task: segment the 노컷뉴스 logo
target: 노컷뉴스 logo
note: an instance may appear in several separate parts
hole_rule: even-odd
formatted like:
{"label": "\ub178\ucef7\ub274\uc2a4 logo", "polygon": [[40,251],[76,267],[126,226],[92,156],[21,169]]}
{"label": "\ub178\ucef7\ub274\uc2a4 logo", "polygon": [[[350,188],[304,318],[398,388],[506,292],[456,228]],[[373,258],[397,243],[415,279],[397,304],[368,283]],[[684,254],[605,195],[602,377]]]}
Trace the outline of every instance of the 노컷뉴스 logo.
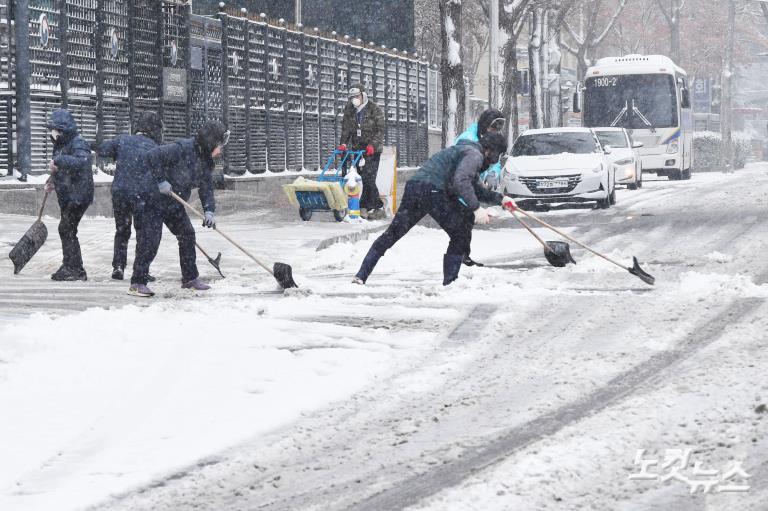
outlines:
{"label": "\ub178\ucef7\ub274\uc2a4 logo", "polygon": [[700,490],[704,493],[747,492],[750,488],[746,481],[752,476],[743,469],[741,461],[733,461],[722,470],[704,467],[701,461],[692,460],[692,449],[666,449],[663,458],[645,455],[645,449],[637,449],[633,465],[639,468],[639,472],[630,474],[628,480],[657,480],[662,483],[670,480],[674,480],[688,485],[691,495]]}

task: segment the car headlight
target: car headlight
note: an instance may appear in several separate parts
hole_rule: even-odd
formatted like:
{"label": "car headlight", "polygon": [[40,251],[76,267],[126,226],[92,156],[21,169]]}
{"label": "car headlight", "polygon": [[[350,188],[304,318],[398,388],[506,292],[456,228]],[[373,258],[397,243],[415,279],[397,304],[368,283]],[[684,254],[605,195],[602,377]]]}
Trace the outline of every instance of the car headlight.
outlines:
{"label": "car headlight", "polygon": [[626,158],[615,162],[615,165],[619,166],[630,165],[634,164],[635,162],[634,158]]}
{"label": "car headlight", "polygon": [[596,174],[601,173],[604,169],[603,164],[601,164],[591,170],[591,172]]}
{"label": "car headlight", "polygon": [[679,144],[678,140],[673,140],[675,141],[670,142],[667,148],[667,153],[677,153],[679,149]]}

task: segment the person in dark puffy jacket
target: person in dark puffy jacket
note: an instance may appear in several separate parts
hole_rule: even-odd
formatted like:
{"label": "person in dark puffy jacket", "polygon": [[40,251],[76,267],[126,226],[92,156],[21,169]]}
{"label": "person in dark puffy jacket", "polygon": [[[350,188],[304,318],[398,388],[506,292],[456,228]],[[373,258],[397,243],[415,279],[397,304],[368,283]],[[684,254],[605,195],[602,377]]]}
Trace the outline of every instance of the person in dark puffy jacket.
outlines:
{"label": "person in dark puffy jacket", "polygon": [[198,131],[194,138],[183,139],[154,148],[146,154],[145,161],[155,180],[158,191],[162,194],[154,206],[158,212],[150,222],[141,228],[147,228],[152,241],[151,261],[156,254],[160,242],[163,222],[178,239],[183,289],[206,290],[211,288],[200,279],[196,263],[195,242],[195,230],[184,207],[169,195],[173,192],[188,202],[193,188],[198,188],[198,193],[205,215],[203,226],[215,229],[215,204],[212,174],[214,167],[214,159],[220,157],[223,149],[229,138],[229,133],[219,121],[207,121]]}
{"label": "person in dark puffy jacket", "polygon": [[455,145],[433,155],[414,175],[406,184],[400,207],[387,230],[373,243],[353,280],[356,284],[364,284],[380,259],[388,250],[426,215],[430,215],[451,238],[443,260],[444,285],[448,285],[457,278],[464,258],[469,250],[470,239],[467,235],[466,224],[489,224],[491,216],[488,211],[480,205],[480,201],[509,207],[515,204],[510,198],[489,190],[479,183],[479,174],[494,164],[507,149],[506,137],[498,133],[487,133],[478,143],[463,139]]}
{"label": "person in dark puffy jacket", "polygon": [[144,161],[146,153],[157,146],[162,140],[162,122],[160,116],[154,112],[148,111],[141,113],[137,120],[133,135],[123,134],[102,143],[96,150],[99,156],[115,160],[116,167],[111,189],[113,210],[116,228],[112,264],[113,269],[112,278],[116,280],[123,280],[125,267],[127,263],[127,249],[133,223],[137,231],[136,253],[146,250],[146,237],[141,237],[142,216],[152,195],[158,193],[155,182]]}
{"label": "person in dark puffy jacket", "polygon": [[63,262],[60,268],[50,276],[53,280],[64,281],[87,280],[77,233],[79,224],[84,214],[94,199],[94,187],[91,152],[89,144],[78,134],[77,125],[71,113],[63,109],[53,111],[46,125],[50,137],[53,142],[53,157],[49,163],[52,176],[45,186],[48,192],[55,190],[61,214],[58,230],[62,244]]}
{"label": "person in dark puffy jacket", "polygon": [[371,220],[384,219],[385,213],[376,183],[381,154],[384,142],[385,119],[382,111],[369,97],[362,84],[356,84],[349,91],[349,100],[344,110],[339,150],[365,150],[365,165],[358,169],[363,181],[362,195],[360,199],[360,207],[366,210],[366,217]]}

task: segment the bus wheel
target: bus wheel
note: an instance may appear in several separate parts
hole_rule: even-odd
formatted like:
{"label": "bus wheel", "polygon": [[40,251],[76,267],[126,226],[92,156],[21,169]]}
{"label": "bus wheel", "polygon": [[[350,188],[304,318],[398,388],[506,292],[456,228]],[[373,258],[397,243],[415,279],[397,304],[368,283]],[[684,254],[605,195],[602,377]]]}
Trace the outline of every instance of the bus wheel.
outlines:
{"label": "bus wheel", "polygon": [[671,172],[668,175],[669,180],[680,180],[683,178],[682,171],[680,170],[669,171]]}
{"label": "bus wheel", "polygon": [[691,170],[690,168],[685,170],[682,173],[682,178],[683,180],[687,180],[691,179]]}

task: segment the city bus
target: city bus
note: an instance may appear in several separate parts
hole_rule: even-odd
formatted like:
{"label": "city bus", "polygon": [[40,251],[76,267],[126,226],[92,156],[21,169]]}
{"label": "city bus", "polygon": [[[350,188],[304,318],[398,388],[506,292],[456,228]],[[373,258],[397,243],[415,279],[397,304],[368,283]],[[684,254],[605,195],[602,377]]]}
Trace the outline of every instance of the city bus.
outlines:
{"label": "city bus", "polygon": [[693,120],[686,72],[666,56],[654,55],[628,55],[623,57],[603,58],[587,70],[581,94],[582,124],[586,127],[622,127],[627,129],[634,143],[638,145],[636,152],[641,159],[643,172],[655,173],[660,176],[666,176],[671,180],[690,179],[693,162]]}

